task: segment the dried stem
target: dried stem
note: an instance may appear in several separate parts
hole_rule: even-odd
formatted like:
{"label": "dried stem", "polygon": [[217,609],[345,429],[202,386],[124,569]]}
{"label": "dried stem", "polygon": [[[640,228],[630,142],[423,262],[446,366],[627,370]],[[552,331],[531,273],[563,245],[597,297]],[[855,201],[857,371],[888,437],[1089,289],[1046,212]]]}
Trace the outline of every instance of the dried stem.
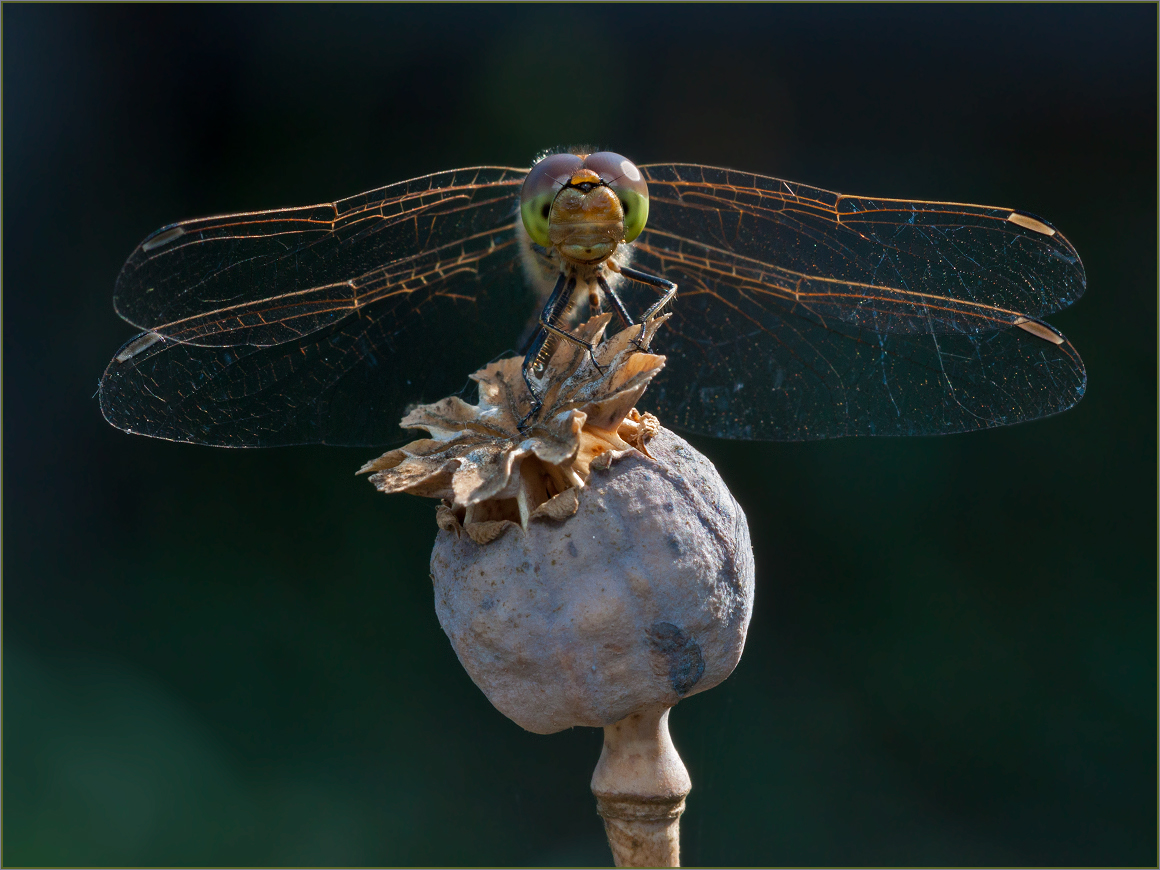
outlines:
{"label": "dried stem", "polygon": [[672,743],[668,728],[669,707],[654,707],[639,711],[605,728],[604,746],[591,783],[617,867],[679,867],[679,818],[692,785],[686,769]]}

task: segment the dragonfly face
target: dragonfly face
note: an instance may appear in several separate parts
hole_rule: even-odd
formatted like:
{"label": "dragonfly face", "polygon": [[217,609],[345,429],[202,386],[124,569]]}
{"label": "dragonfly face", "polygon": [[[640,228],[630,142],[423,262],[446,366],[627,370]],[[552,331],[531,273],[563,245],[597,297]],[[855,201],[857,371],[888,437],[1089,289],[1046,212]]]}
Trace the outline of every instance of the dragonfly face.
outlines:
{"label": "dragonfly face", "polygon": [[[625,295],[626,320],[654,313],[665,287],[681,287],[654,348],[668,357],[643,406],[674,428],[728,438],[799,440],[856,435],[937,434],[1006,425],[1056,413],[1077,403],[1087,382],[1083,364],[1071,344],[1042,320],[1082,296],[1086,280],[1079,257],[1061,233],[1040,218],[1007,208],[849,196],[749,173],[688,164],[634,165],[620,155],[553,154],[529,170],[499,167],[466,168],[406,181],[332,203],[185,221],[154,232],[132,254],[118,277],[114,301],[119,314],[144,331],[113,357],[100,383],[101,409],[112,424],[133,433],[221,446],[269,446],[306,443],[377,445],[401,439],[398,421],[407,407],[463,389],[467,374],[505,353],[528,352],[527,336],[557,337],[543,322],[560,325],[583,308],[580,280],[604,281]],[[544,278],[528,267],[530,250]]]}
{"label": "dragonfly face", "polygon": [[529,173],[521,189],[521,214],[525,228],[533,241],[544,248],[555,248],[567,262],[585,265],[600,263],[608,259],[620,243],[633,241],[644,227],[648,212],[647,187],[638,168],[623,156],[609,152],[599,152],[592,154],[553,154],[538,162]]}

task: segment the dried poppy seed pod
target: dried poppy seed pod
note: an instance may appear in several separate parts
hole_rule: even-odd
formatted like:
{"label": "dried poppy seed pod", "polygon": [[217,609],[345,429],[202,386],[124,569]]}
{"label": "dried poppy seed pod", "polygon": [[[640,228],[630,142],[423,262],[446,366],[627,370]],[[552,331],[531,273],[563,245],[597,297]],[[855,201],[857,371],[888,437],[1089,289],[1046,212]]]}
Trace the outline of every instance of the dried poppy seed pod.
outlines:
{"label": "dried poppy seed pod", "polygon": [[574,726],[604,727],[647,707],[675,705],[680,699],[718,684],[730,674],[741,655],[752,605],[753,569],[750,541],[743,513],[708,460],[671,432],[663,430],[647,445],[652,459],[636,452],[592,473],[579,495],[576,513],[563,521],[531,523],[526,533],[510,532],[483,546],[447,527],[440,530],[431,559],[437,615],[469,675],[500,711],[529,731],[548,734]]}
{"label": "dried poppy seed pod", "polygon": [[[592,784],[618,866],[678,866],[678,820],[691,783],[667,733],[668,710],[680,700],[725,680],[740,658],[752,609],[753,559],[745,516],[706,457],[632,407],[665,360],[640,350],[663,321],[660,317],[643,328],[628,329],[598,346],[595,362],[573,344],[561,344],[547,367],[542,408],[530,426],[518,429],[530,405],[517,360],[504,360],[477,373],[481,404],[472,407],[454,397],[413,411],[403,424],[425,428],[434,436],[389,453],[364,468],[383,491],[407,491],[444,498],[431,566],[438,617],[467,672],[500,711],[528,730],[546,734],[579,725],[605,727],[605,744]],[[584,338],[597,343],[609,318],[602,315],[579,328]]]}

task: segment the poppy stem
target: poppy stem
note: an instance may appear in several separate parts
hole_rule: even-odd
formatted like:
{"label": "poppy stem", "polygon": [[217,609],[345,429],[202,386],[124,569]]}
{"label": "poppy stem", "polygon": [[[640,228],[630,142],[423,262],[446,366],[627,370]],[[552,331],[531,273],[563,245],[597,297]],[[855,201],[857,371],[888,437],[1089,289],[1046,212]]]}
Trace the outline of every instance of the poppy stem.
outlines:
{"label": "poppy stem", "polygon": [[591,785],[617,867],[679,867],[679,819],[692,784],[687,771],[673,745],[668,728],[669,707],[654,707],[639,711],[605,728],[604,745]]}

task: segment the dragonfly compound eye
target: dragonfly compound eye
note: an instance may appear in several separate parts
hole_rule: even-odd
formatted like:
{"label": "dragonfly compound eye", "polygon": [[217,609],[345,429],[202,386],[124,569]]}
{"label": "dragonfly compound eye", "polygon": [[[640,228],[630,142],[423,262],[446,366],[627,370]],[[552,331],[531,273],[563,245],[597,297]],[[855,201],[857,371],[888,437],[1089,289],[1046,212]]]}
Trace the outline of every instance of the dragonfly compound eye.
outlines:
{"label": "dragonfly compound eye", "polygon": [[598,174],[603,182],[616,194],[621,203],[624,213],[624,241],[630,242],[636,239],[645,227],[649,211],[649,203],[647,185],[638,167],[629,160],[621,155],[611,152],[598,152],[588,156],[584,161],[584,165]]}
{"label": "dragonfly compound eye", "polygon": [[583,164],[583,159],[576,155],[567,153],[550,155],[534,165],[521,187],[520,202],[521,216],[526,230],[535,243],[544,247],[550,247],[548,232],[551,205],[559,191],[568,183],[574,171]]}

